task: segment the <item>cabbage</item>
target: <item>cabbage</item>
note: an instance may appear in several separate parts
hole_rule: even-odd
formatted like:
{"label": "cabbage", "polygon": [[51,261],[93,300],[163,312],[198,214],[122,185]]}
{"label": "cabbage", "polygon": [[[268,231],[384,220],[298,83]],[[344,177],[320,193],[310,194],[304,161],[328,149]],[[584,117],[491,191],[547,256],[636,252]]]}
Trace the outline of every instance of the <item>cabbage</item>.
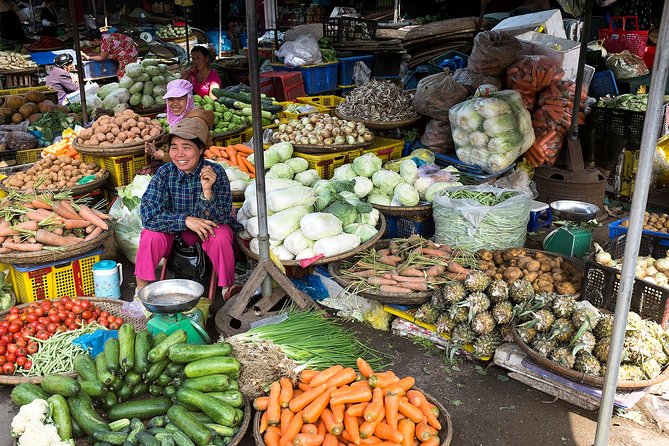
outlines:
{"label": "cabbage", "polygon": [[103,100],[111,93],[117,88],[119,87],[119,83],[115,82],[105,85],[98,90],[96,94],[99,98]]}
{"label": "cabbage", "polygon": [[517,121],[513,114],[508,113],[506,114],[489,118],[484,121],[483,126],[484,131],[490,136],[497,135],[511,131],[517,127]]}
{"label": "cabbage", "polygon": [[157,65],[161,72],[162,73],[166,73],[168,69],[168,66],[166,64],[160,63]]}
{"label": "cabbage", "polygon": [[400,202],[400,206],[415,206],[419,204],[420,198],[419,194],[410,184],[404,183],[400,183],[395,189],[394,194],[394,198]]}
{"label": "cabbage", "polygon": [[136,93],[131,96],[129,100],[129,104],[134,107],[140,105],[142,98],[142,94],[140,93]]}
{"label": "cabbage", "polygon": [[[264,167],[265,169],[269,169],[276,164],[281,162],[281,158],[278,152],[276,151],[270,150],[266,150],[263,155]],[[292,179],[292,174],[291,177]]]}
{"label": "cabbage", "polygon": [[371,212],[372,206],[368,203],[362,201],[354,192],[343,191],[338,194],[343,200],[352,205],[355,206],[358,212]]}
{"label": "cabbage", "polygon": [[160,69],[156,66],[148,66],[150,67],[145,67],[145,73],[152,77],[157,76],[159,76],[161,73]]}
{"label": "cabbage", "polygon": [[366,198],[369,203],[387,206],[391,206],[391,197],[382,193],[372,193]]}
{"label": "cabbage", "polygon": [[344,164],[344,165],[337,167],[334,171],[332,178],[332,180],[350,180],[359,175],[356,172],[353,168],[351,164]]}
{"label": "cabbage", "polygon": [[142,82],[136,82],[128,89],[131,95],[132,94],[142,93],[144,85],[144,83]]}
{"label": "cabbage", "polygon": [[486,119],[492,118],[500,115],[505,114],[511,113],[511,109],[507,103],[503,100],[495,97],[488,97],[486,98],[481,98],[475,103],[474,109]]}
{"label": "cabbage", "polygon": [[155,102],[153,97],[149,95],[146,94],[142,96],[142,98],[141,103],[144,108],[148,108],[154,105]]}
{"label": "cabbage", "polygon": [[479,131],[475,131],[470,134],[468,140],[463,145],[470,145],[474,147],[487,147],[489,138],[487,134]]}
{"label": "cabbage", "polygon": [[143,83],[151,80],[151,78],[148,74],[144,73],[142,73],[142,74],[136,77],[135,80]]}
{"label": "cabbage", "polygon": [[315,254],[322,254],[326,257],[334,256],[354,249],[360,245],[360,239],[357,235],[342,233],[337,235],[318,240],[314,245],[313,249]]}
{"label": "cabbage", "polygon": [[258,218],[259,217],[256,216],[252,217],[247,220],[245,228],[248,233],[253,237],[258,237],[259,231],[259,223]]}
{"label": "cabbage", "polygon": [[229,166],[227,163],[224,166],[226,175],[229,181],[242,180],[249,181],[250,179],[249,175],[245,172],[242,171],[238,168]]}
{"label": "cabbage", "polygon": [[157,67],[160,61],[159,59],[151,58],[146,58],[148,59],[143,59],[141,62],[141,66],[145,68],[148,68],[152,66],[156,66]]}
{"label": "cabbage", "polygon": [[162,96],[166,93],[166,89],[167,90],[165,85],[155,85],[153,89],[153,95],[157,98],[162,98]]}
{"label": "cabbage", "polygon": [[166,104],[165,98],[164,100],[162,97],[163,96],[156,96],[154,97],[155,105],[157,106],[161,106]]}
{"label": "cabbage", "polygon": [[377,171],[381,169],[382,165],[382,161],[379,157],[372,153],[367,153],[353,160],[352,167],[358,176],[371,177]]}
{"label": "cabbage", "polygon": [[339,234],[342,232],[342,223],[337,217],[329,213],[322,213],[319,212],[307,214],[301,218],[299,226],[304,236],[310,240],[317,240]]}
{"label": "cabbage", "polygon": [[449,111],[449,120],[452,124],[452,128],[458,127],[468,133],[478,130],[483,123],[484,118],[475,110],[475,101],[465,102],[456,112],[453,107]]}
{"label": "cabbage", "polygon": [[433,202],[437,195],[443,190],[454,187],[462,186],[462,184],[458,182],[436,182],[427,188],[425,192],[425,200],[429,202]]}
{"label": "cabbage", "polygon": [[143,70],[140,64],[136,62],[134,62],[127,65],[126,64],[125,70],[125,74],[126,74],[131,77],[134,78],[143,74]]}
{"label": "cabbage", "polygon": [[230,187],[232,191],[244,191],[248,185],[249,182],[246,180],[232,180],[234,181],[230,181]]}
{"label": "cabbage", "polygon": [[286,237],[283,244],[286,249],[293,254],[296,255],[308,248],[313,246],[313,242],[305,237],[301,229],[298,229]]}
{"label": "cabbage", "polygon": [[360,213],[356,222],[366,224],[371,226],[376,227],[377,224],[380,218],[380,212],[376,209],[372,209],[372,211],[368,213]]}
{"label": "cabbage", "polygon": [[270,173],[272,173],[279,178],[293,179],[294,173],[290,166],[284,163],[278,163],[273,165],[270,169]]}
{"label": "cabbage", "polygon": [[452,127],[452,136],[454,144],[458,147],[468,146],[470,142],[470,138],[469,133],[461,128],[457,127]]}
{"label": "cabbage", "polygon": [[148,95],[152,94],[154,85],[153,82],[149,81],[148,81],[144,83],[143,89],[143,93],[144,95]]}
{"label": "cabbage", "polygon": [[424,198],[424,194],[428,187],[434,183],[434,181],[428,176],[424,177],[419,177],[413,185],[413,186],[419,194],[420,195],[423,200]]}
{"label": "cabbage", "polygon": [[267,208],[273,212],[279,212],[292,207],[299,206],[311,206],[314,204],[315,198],[313,189],[302,186],[297,186],[289,188],[271,191],[267,193]]}
{"label": "cabbage", "polygon": [[280,142],[273,145],[269,147],[268,151],[276,151],[280,158],[281,163],[282,162],[286,161],[292,157],[293,151],[293,147],[291,143],[287,142]]}
{"label": "cabbage", "polygon": [[280,260],[292,260],[296,257],[282,244],[281,245],[275,246],[271,248],[274,253],[279,259]]}
{"label": "cabbage", "polygon": [[348,234],[352,234],[358,236],[363,243],[370,239],[376,235],[378,231],[375,227],[367,224],[354,223],[344,227],[344,232]]}
{"label": "cabbage", "polygon": [[[269,179],[266,183],[266,191],[273,191],[283,189],[301,185],[295,181],[286,179]],[[254,180],[249,187],[245,192],[245,200],[255,199],[256,195],[256,183]]]}
{"label": "cabbage", "polygon": [[312,258],[316,255],[313,250],[313,247],[309,247],[300,253],[296,255],[295,260],[299,260]]}
{"label": "cabbage", "polygon": [[332,183],[328,181],[324,181],[313,186],[316,197],[314,205],[316,211],[320,211],[324,209],[333,202],[337,194],[337,192]]}
{"label": "cabbage", "polygon": [[283,240],[291,233],[300,228],[300,220],[303,216],[309,214],[306,208],[301,206],[297,206],[282,211],[268,217],[268,229],[270,237],[276,240]]}
{"label": "cabbage", "polygon": [[372,180],[373,184],[381,190],[381,192],[387,195],[392,195],[395,187],[402,181],[402,177],[398,173],[386,170],[381,170],[373,173]]}
{"label": "cabbage", "polygon": [[345,201],[337,200],[324,209],[324,212],[333,214],[335,216],[341,221],[344,226],[349,224],[354,223],[359,213],[355,206]]}
{"label": "cabbage", "polygon": [[297,158],[291,158],[285,161],[285,165],[286,164],[292,169],[295,174],[305,171],[309,168],[309,164],[307,160],[301,158],[295,157]]}
{"label": "cabbage", "polygon": [[168,72],[165,76],[165,80],[166,84],[168,84],[176,78],[169,73]]}
{"label": "cabbage", "polygon": [[165,80],[164,76],[160,75],[156,76],[153,76],[151,80],[154,84],[155,85],[165,85]]}
{"label": "cabbage", "polygon": [[303,172],[297,173],[294,178],[294,180],[300,183],[305,186],[310,187],[317,181],[321,178],[318,173],[315,169],[310,169]]}
{"label": "cabbage", "polygon": [[361,176],[359,176],[352,179],[355,183],[353,191],[358,197],[363,198],[369,194],[372,190],[374,186],[372,182],[369,178]]}
{"label": "cabbage", "polygon": [[257,238],[253,238],[250,242],[249,244],[249,248],[254,254],[259,255],[259,242]]}
{"label": "cabbage", "polygon": [[401,162],[400,165],[400,175],[405,182],[411,185],[414,184],[418,177],[418,168],[416,164],[413,160],[409,159]]}
{"label": "cabbage", "polygon": [[130,97],[128,90],[124,88],[116,88],[112,93],[108,94],[102,102],[102,108],[109,110],[113,109],[120,104],[127,103]]}
{"label": "cabbage", "polygon": [[135,82],[130,76],[126,75],[121,78],[121,79],[118,84],[119,87],[125,88],[129,89]]}

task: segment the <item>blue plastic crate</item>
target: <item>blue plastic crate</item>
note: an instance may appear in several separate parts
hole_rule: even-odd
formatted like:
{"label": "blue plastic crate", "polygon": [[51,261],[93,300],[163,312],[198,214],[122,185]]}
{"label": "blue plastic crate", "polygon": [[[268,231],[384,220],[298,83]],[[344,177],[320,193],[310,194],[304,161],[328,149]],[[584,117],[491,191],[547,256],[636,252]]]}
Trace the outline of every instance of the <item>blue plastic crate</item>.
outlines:
{"label": "blue plastic crate", "polygon": [[466,68],[468,61],[468,56],[464,54],[457,51],[449,51],[445,53],[432,59],[431,63],[441,69],[448,68],[452,72],[459,68]]}
{"label": "blue plastic crate", "polygon": [[84,79],[94,79],[110,77],[116,77],[118,70],[118,62],[111,60],[106,60],[101,62],[96,61],[92,61],[84,63]]}
{"label": "blue plastic crate", "polygon": [[461,175],[461,182],[468,184],[480,184],[492,181],[503,175],[513,168],[515,164],[513,164],[503,171],[498,173],[489,173],[484,171],[477,166],[466,164],[460,161],[455,154],[447,154],[435,153],[435,164],[442,167],[453,166],[457,168]]}
{"label": "blue plastic crate", "polygon": [[[640,248],[640,252],[651,252],[655,246],[656,246],[665,250],[669,249],[669,233],[659,232],[646,230],[642,230],[642,238]],[[609,224],[609,237],[611,241],[622,235],[626,235],[628,228],[621,224],[629,219],[624,218]]]}
{"label": "blue plastic crate", "polygon": [[301,71],[305,89],[307,95],[316,95],[320,93],[335,91],[337,88],[337,72],[338,62],[332,62],[323,64],[300,66],[302,67],[287,67],[283,64],[272,64],[274,71]]}
{"label": "blue plastic crate", "polygon": [[429,238],[433,236],[435,231],[434,219],[430,216],[420,220],[393,216],[385,216],[386,222],[386,231],[383,237],[386,238],[406,238],[412,235],[419,235],[425,238]]}
{"label": "blue plastic crate", "polygon": [[608,95],[617,96],[619,92],[614,73],[610,70],[606,70],[595,73],[591,81],[589,89],[589,95],[592,97],[599,98]]}
{"label": "blue plastic crate", "polygon": [[356,56],[340,58],[338,60],[339,63],[338,68],[338,85],[347,86],[354,84],[353,77],[354,67],[357,62],[360,61],[364,62],[371,71],[374,59],[374,55],[359,55],[361,56]]}

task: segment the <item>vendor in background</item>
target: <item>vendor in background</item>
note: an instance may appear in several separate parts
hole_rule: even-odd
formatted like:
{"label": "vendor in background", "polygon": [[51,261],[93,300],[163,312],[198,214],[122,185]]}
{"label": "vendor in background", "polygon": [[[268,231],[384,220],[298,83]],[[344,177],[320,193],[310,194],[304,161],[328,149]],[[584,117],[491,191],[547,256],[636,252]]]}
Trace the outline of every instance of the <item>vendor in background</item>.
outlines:
{"label": "vendor in background", "polygon": [[87,55],[83,52],[81,57],[85,60],[100,61],[104,61],[108,59],[118,61],[119,65],[117,74],[119,78],[123,77],[125,68],[128,64],[136,61],[139,55],[137,45],[131,37],[121,33],[112,33],[103,35],[97,30],[91,30],[88,37],[94,46],[100,45],[100,54],[94,55]]}
{"label": "vendor in background", "polygon": [[41,13],[42,35],[46,36],[57,37],[58,21],[56,10],[56,0],[48,0],[42,5]]}
{"label": "vendor in background", "polygon": [[204,97],[208,96],[215,98],[212,93],[213,89],[220,88],[222,84],[221,78],[212,66],[215,59],[215,54],[213,49],[202,45],[196,45],[191,51],[191,68],[182,77],[190,80],[193,85],[193,90],[195,94]]}
{"label": "vendor in background", "polygon": [[79,87],[78,83],[71,74],[74,68],[73,61],[73,57],[69,54],[66,53],[57,55],[54,61],[54,68],[52,68],[46,80],[46,85],[50,87],[56,91],[58,96],[58,103],[62,104],[67,94],[77,91]]}
{"label": "vendor in background", "polygon": [[238,224],[232,216],[232,196],[229,182],[224,170],[220,165],[204,160],[205,141],[211,136],[207,122],[197,117],[183,119],[165,138],[169,146],[169,153],[172,161],[161,166],[155,174],[142,198],[140,210],[143,226],[138,247],[135,274],[138,291],[156,279],[156,269],[161,260],[169,255],[175,238],[179,234],[187,245],[191,246],[200,241],[204,251],[211,260],[224,296],[234,281],[235,264],[233,250],[233,229],[239,229]]}

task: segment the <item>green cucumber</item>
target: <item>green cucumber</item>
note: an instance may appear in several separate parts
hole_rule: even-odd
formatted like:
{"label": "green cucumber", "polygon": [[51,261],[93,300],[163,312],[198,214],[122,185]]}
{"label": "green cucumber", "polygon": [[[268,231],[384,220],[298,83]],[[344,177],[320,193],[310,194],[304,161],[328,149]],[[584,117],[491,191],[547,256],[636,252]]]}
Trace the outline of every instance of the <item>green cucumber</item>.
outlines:
{"label": "green cucumber", "polygon": [[119,347],[119,360],[120,368],[125,372],[134,369],[135,353],[135,332],[133,326],[127,323],[125,323],[120,326],[118,333]]}
{"label": "green cucumber", "polygon": [[[179,363],[171,362],[166,368],[164,372],[166,374],[172,377],[175,377],[182,373],[185,366],[184,365]],[[171,358],[170,361],[172,361]]]}
{"label": "green cucumber", "polygon": [[[74,438],[78,438],[83,437],[86,435],[81,429],[74,419],[75,418],[71,418],[72,433],[73,437]],[[68,406],[68,411],[69,409],[69,404]]]}
{"label": "green cucumber", "polygon": [[120,375],[111,375],[113,376],[112,381],[107,387],[109,389],[113,391],[118,391],[125,383],[123,379]]}
{"label": "green cucumber", "polygon": [[167,374],[163,373],[154,383],[162,387],[164,387],[170,384],[174,378]]}
{"label": "green cucumber", "polygon": [[163,433],[167,433],[167,432],[164,427],[150,427],[152,428],[147,428],[147,432],[151,433],[150,434],[155,436],[157,434]]}
{"label": "green cucumber", "polygon": [[94,360],[89,354],[85,353],[80,353],[75,357],[73,361],[74,371],[85,381],[96,381],[97,379],[96,365]]}
{"label": "green cucumber", "polygon": [[131,421],[127,418],[123,418],[109,423],[109,427],[112,431],[117,432],[122,431],[127,428],[131,425]]}
{"label": "green cucumber", "polygon": [[236,379],[239,377],[240,369],[240,364],[238,360],[234,358],[226,356],[217,356],[195,361],[185,366],[184,372],[187,378],[195,378],[209,375],[220,374],[224,374]]}
{"label": "green cucumber", "polygon": [[63,375],[51,375],[51,374],[43,377],[41,385],[46,392],[50,394],[58,394],[67,397],[75,396],[81,389],[79,382],[71,377]]}
{"label": "green cucumber", "polygon": [[29,403],[36,399],[41,399],[46,400],[49,398],[49,394],[40,387],[34,384],[30,383],[21,383],[16,386],[12,391],[10,396],[13,401],[18,405],[24,405]]}
{"label": "green cucumber", "polygon": [[168,417],[172,423],[187,435],[192,441],[198,445],[206,445],[211,441],[212,437],[211,433],[207,427],[200,423],[184,408],[178,405],[173,405],[168,411]]}
{"label": "green cucumber", "polygon": [[140,445],[143,446],[160,446],[160,444],[152,435],[147,432],[139,432],[137,435],[137,441],[138,439]]}
{"label": "green cucumber", "polygon": [[67,401],[71,416],[86,435],[91,435],[97,431],[109,431],[109,427],[107,423],[105,423],[93,407],[92,402],[89,396],[82,392],[75,396],[68,398]]}
{"label": "green cucumber", "polygon": [[119,432],[112,432],[98,431],[94,431],[92,435],[95,440],[105,442],[114,445],[122,446],[125,442],[128,436],[129,435]]}
{"label": "green cucumber", "polygon": [[161,386],[156,384],[151,384],[153,385],[150,385],[148,390],[150,395],[155,397],[162,396],[164,391],[164,387]]}
{"label": "green cucumber", "polygon": [[148,419],[160,415],[165,415],[168,409],[172,406],[172,402],[169,398],[161,397],[155,397],[121,403],[115,405],[107,411],[108,418],[113,421],[124,418],[131,418]]}
{"label": "green cucumber", "polygon": [[148,353],[148,358],[149,362],[154,363],[161,361],[167,358],[170,347],[174,345],[179,343],[183,343],[187,341],[187,333],[183,330],[177,329],[169,335],[166,339],[159,343],[154,346]]}
{"label": "green cucumber", "polygon": [[181,387],[192,389],[207,393],[208,392],[221,392],[227,390],[229,386],[229,379],[226,375],[219,374],[215,375],[209,375],[196,378],[186,379],[181,383]]}
{"label": "green cucumber", "polygon": [[95,381],[79,381],[79,384],[82,391],[92,397],[97,398],[104,396],[105,390],[104,386],[101,382],[96,379]]}
{"label": "green cucumber", "polygon": [[105,355],[101,352],[96,356],[95,361],[96,368],[97,374],[97,379],[106,386],[109,386],[113,381],[115,376],[108,371],[106,361]]}
{"label": "green cucumber", "polygon": [[[160,437],[160,446],[176,446],[175,441],[172,435],[170,434],[164,434],[166,435]],[[155,438],[158,440],[158,437]]]}
{"label": "green cucumber", "polygon": [[108,410],[111,406],[112,407],[118,403],[118,399],[116,395],[113,391],[106,391],[106,392],[103,398],[103,406]]}
{"label": "green cucumber", "polygon": [[126,383],[132,387],[133,387],[140,383],[142,379],[141,375],[137,373],[134,371],[130,371],[126,374],[124,379]]}
{"label": "green cucumber", "polygon": [[138,443],[136,438],[139,433],[144,431],[145,427],[143,423],[138,418],[133,418],[130,426],[132,430],[128,435],[127,441],[131,443],[129,444],[135,445]]}
{"label": "green cucumber", "polygon": [[210,429],[216,432],[219,436],[224,437],[230,437],[234,435],[235,433],[235,429],[231,427],[227,426],[223,426],[218,424],[212,423],[206,423],[205,426]]}
{"label": "green cucumber", "polygon": [[150,419],[146,425],[147,428],[158,427],[164,427],[167,423],[167,417],[165,416],[155,416],[157,417],[153,417],[151,420]]}
{"label": "green cucumber", "polygon": [[47,401],[51,410],[51,417],[57,429],[58,434],[61,440],[73,439],[72,425],[70,411],[65,397],[59,394],[56,394],[49,397]]}
{"label": "green cucumber", "polygon": [[190,414],[197,420],[201,423],[206,424],[215,424],[213,420],[210,417],[203,413],[198,411],[189,411]]}
{"label": "green cucumber", "polygon": [[169,363],[169,359],[165,359],[163,360],[152,364],[144,375],[145,380],[150,383],[155,381],[162,374]]}
{"label": "green cucumber", "polygon": [[214,356],[226,356],[230,355],[232,348],[231,344],[224,342],[220,342],[215,344],[207,345],[177,344],[170,347],[168,356],[171,361],[175,363],[186,364],[197,360],[204,359]]}
{"label": "green cucumber", "polygon": [[173,438],[176,445],[179,446],[196,446],[194,442],[190,439],[191,438],[173,424],[167,424],[166,428]]}
{"label": "green cucumber", "polygon": [[150,365],[148,361],[148,353],[152,347],[153,343],[151,335],[148,331],[142,330],[137,332],[135,338],[135,345],[134,352],[135,356],[134,367],[134,372],[140,375],[144,374],[148,369]]}
{"label": "green cucumber", "polygon": [[179,402],[196,407],[210,417],[216,424],[220,424],[226,426],[235,426],[235,409],[229,405],[215,398],[198,391],[184,388],[180,388],[177,392],[176,397]]}
{"label": "green cucumber", "polygon": [[240,390],[239,384],[237,380],[235,379],[230,379],[229,381],[229,385],[228,390]]}
{"label": "green cucumber", "polygon": [[105,356],[105,360],[107,367],[108,371],[114,374],[118,374],[120,369],[119,360],[119,348],[120,350],[119,341],[117,338],[110,338],[105,342],[103,351]]}
{"label": "green cucumber", "polygon": [[241,408],[244,403],[243,396],[241,392],[237,390],[228,390],[221,392],[208,392],[207,395],[211,396],[220,400],[226,403],[235,408]]}
{"label": "green cucumber", "polygon": [[134,387],[129,385],[126,381],[121,381],[122,385],[115,391],[116,395],[119,400],[125,400],[129,398],[132,394],[134,389]]}
{"label": "green cucumber", "polygon": [[149,384],[143,382],[134,387],[131,396],[134,397],[138,397],[143,395],[148,392],[149,388]]}

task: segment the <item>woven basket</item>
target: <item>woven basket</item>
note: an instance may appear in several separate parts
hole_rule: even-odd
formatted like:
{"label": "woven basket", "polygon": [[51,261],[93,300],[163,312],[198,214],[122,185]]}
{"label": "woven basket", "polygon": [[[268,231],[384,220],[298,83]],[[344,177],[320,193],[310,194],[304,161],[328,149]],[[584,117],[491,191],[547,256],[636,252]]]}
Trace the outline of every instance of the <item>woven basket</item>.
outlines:
{"label": "woven basket", "polygon": [[164,128],[160,134],[141,143],[136,143],[101,147],[97,145],[86,145],[82,143],[80,137],[75,138],[72,145],[78,152],[85,155],[106,156],[115,156],[132,155],[144,153],[146,142],[153,142],[159,140],[165,135]]}
{"label": "woven basket", "polygon": [[[68,187],[53,189],[45,189],[47,188],[38,189],[37,192],[50,192],[57,193],[65,191],[68,191],[75,195],[79,195],[91,192],[101,188],[105,183],[109,176],[109,172],[105,171],[102,175],[96,175],[96,179],[85,184]],[[0,184],[0,189],[6,192],[15,191],[21,191],[21,189],[11,188],[4,185],[4,179]],[[35,164],[33,163],[29,164],[21,165],[21,169],[15,170],[14,173],[27,170]]]}
{"label": "woven basket", "polygon": [[389,206],[377,204],[372,204],[372,206],[386,216],[394,216],[412,219],[420,219],[424,217],[432,216],[432,203],[425,203],[420,205],[408,207],[402,206]]}
{"label": "woven basket", "polygon": [[24,265],[35,265],[54,262],[65,259],[76,257],[89,252],[93,251],[104,243],[111,234],[111,231],[105,231],[95,238],[87,241],[83,241],[79,244],[66,247],[63,251],[55,252],[44,250],[36,252],[29,252],[0,254],[0,263]]}
{"label": "woven basket", "polygon": [[[439,415],[438,420],[441,424],[442,428],[439,433],[440,446],[448,446],[451,444],[453,433],[453,426],[450,414],[442,404],[432,396],[426,392],[422,391],[428,401],[437,407],[439,411]],[[262,416],[262,411],[257,411],[254,417],[253,430],[253,435],[257,446],[265,446],[263,435],[259,432],[260,420]],[[415,387],[414,386],[414,390],[421,390]]]}
{"label": "woven basket", "polygon": [[390,130],[410,126],[418,122],[423,117],[417,114],[413,117],[408,119],[397,121],[377,121],[363,120],[358,118],[354,118],[346,116],[341,113],[336,109],[335,110],[336,116],[342,119],[358,122],[363,124],[370,129],[375,130]]}
{"label": "woven basket", "polygon": [[364,143],[360,143],[349,145],[311,145],[293,144],[295,152],[301,153],[312,154],[335,153],[350,150],[365,148],[373,144],[373,140]]}
{"label": "woven basket", "polygon": [[[111,315],[123,317],[124,322],[131,324],[137,330],[141,330],[146,329],[147,320],[144,318],[132,318],[122,315],[122,305],[126,302],[122,300],[98,298],[87,298],[90,302],[94,304],[103,311],[108,311]],[[27,382],[37,384],[41,383],[43,376],[0,375],[0,384],[4,384],[15,385]],[[10,312],[8,310],[0,312],[0,319],[4,318]],[[22,304],[17,307],[21,309],[28,307],[31,304]],[[76,372],[64,374],[67,376],[76,377]]]}

